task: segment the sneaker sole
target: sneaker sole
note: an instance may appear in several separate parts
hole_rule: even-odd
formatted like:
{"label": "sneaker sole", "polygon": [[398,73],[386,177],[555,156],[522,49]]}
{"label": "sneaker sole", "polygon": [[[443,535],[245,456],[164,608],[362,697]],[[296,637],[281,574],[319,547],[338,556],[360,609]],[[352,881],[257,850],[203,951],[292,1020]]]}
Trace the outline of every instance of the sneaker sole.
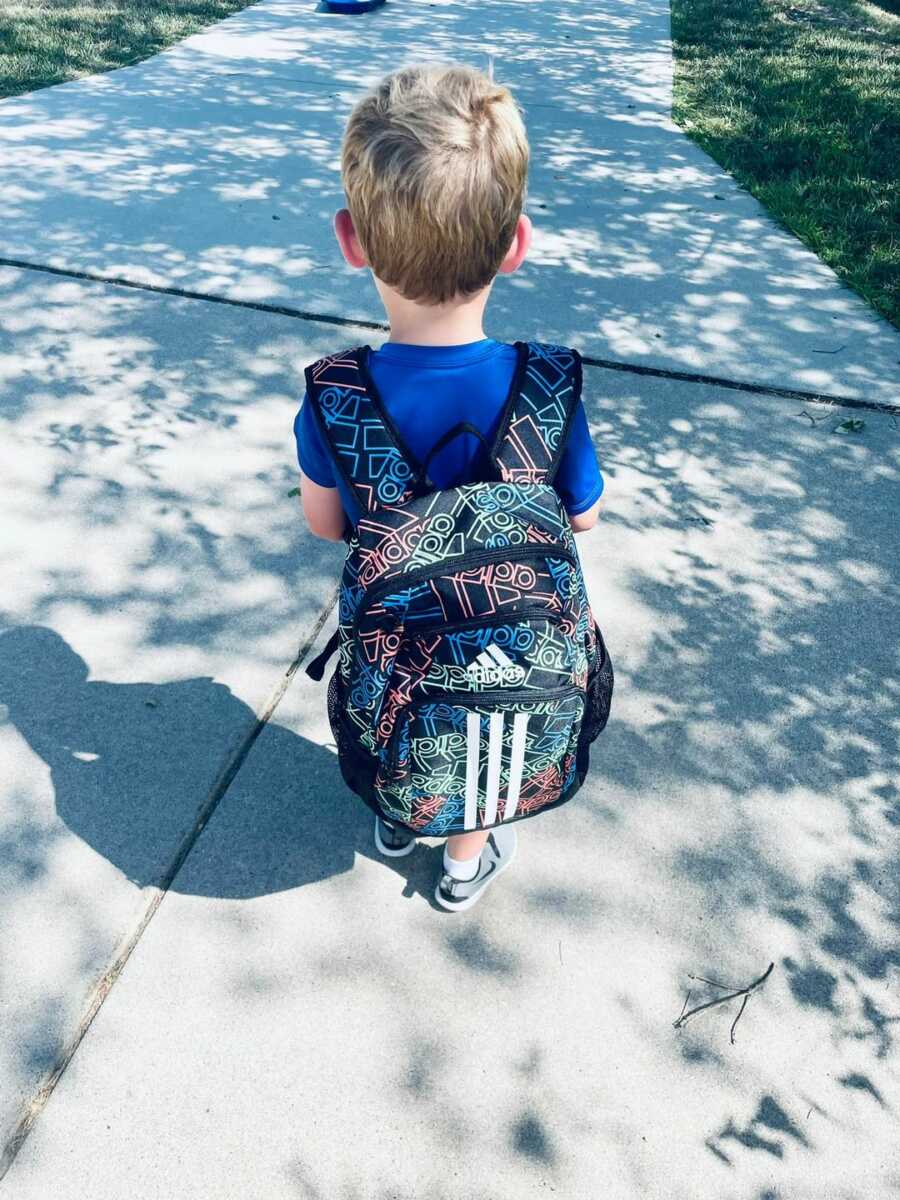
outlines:
{"label": "sneaker sole", "polygon": [[416,848],[416,840],[413,838],[408,846],[398,850],[387,848],[381,840],[378,824],[378,819],[376,816],[375,821],[375,843],[378,850],[382,855],[389,857],[401,857],[409,854]]}
{"label": "sneaker sole", "polygon": [[457,912],[466,910],[474,906],[492,884],[515,860],[517,849],[517,844],[512,853],[503,865],[496,867],[489,881],[472,896],[457,903],[448,903],[440,894],[440,880],[436,886],[434,895],[437,903],[446,911]]}

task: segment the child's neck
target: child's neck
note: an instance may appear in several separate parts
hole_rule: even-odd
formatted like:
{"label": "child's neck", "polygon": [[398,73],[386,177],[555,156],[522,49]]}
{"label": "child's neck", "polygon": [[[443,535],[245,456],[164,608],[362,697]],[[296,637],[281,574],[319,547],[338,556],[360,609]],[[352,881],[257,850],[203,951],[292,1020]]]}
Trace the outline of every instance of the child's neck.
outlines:
{"label": "child's neck", "polygon": [[464,344],[484,339],[483,316],[490,290],[489,285],[465,301],[456,300],[433,306],[412,302],[380,282],[378,289],[381,294],[390,325],[389,342],[435,346]]}

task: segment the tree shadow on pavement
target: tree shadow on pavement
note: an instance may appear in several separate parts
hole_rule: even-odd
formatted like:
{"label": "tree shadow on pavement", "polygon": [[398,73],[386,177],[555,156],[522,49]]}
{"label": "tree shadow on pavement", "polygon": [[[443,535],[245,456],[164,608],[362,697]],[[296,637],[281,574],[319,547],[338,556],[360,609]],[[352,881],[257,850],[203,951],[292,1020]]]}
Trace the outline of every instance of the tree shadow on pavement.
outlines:
{"label": "tree shadow on pavement", "polygon": [[[671,975],[696,1004],[720,993],[688,979],[688,974],[746,984],[774,959],[777,973],[764,1001],[766,1034],[791,1055],[789,1031],[819,1029],[834,1079],[806,1092],[780,1071],[757,1072],[736,1113],[724,1110],[705,1146],[720,1163],[747,1170],[747,1151],[793,1160],[798,1152],[822,1151],[822,1137],[797,1133],[812,1110],[833,1127],[844,1106],[881,1105],[900,1021],[894,982],[900,978],[900,758],[896,740],[900,674],[896,635],[900,571],[895,525],[900,472],[896,427],[887,416],[869,415],[856,438],[837,429],[846,412],[813,409],[814,422],[783,401],[734,402],[711,389],[662,386],[653,400],[634,384],[597,371],[585,383],[595,442],[610,483],[610,502],[588,571],[597,614],[617,667],[617,702],[599,754],[589,809],[645,882],[659,874],[666,906],[643,902],[620,910],[638,938],[649,924],[669,935]],[[708,1040],[722,1037],[708,1014],[678,1034],[684,1062],[699,1075],[709,1069]]]}

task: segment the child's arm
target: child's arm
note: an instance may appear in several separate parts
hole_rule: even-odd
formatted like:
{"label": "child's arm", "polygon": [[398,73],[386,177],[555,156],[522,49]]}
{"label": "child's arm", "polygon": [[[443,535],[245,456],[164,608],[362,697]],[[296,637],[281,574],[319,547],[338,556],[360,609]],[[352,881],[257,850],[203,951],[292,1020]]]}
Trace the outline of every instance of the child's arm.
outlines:
{"label": "child's arm", "polygon": [[300,471],[300,503],[309,528],[314,535],[330,541],[342,541],[346,518],[335,479],[330,456],[314,418],[312,407],[305,395],[303,403],[294,420],[294,431]]}
{"label": "child's arm", "polygon": [[572,530],[576,533],[584,532],[592,528],[596,523],[605,499],[601,495],[589,509],[575,516],[570,516],[569,520]]}
{"label": "child's arm", "polygon": [[314,535],[329,541],[340,541],[343,537],[345,525],[345,514],[337,488],[321,486],[304,474],[301,468],[300,498],[302,509],[310,530]]}
{"label": "child's arm", "polygon": [[604,481],[599,468],[583,405],[580,401],[573,418],[567,441],[554,483],[569,516],[570,526],[576,534],[592,528],[596,523],[603,503]]}

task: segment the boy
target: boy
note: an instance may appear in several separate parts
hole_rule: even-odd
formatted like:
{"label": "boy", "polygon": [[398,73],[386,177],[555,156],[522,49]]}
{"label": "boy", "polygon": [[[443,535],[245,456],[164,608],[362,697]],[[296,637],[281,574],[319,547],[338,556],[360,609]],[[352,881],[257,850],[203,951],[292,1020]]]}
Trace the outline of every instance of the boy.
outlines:
{"label": "boy", "polygon": [[[500,420],[516,363],[516,347],[486,337],[481,323],[495,275],[513,273],[527,256],[533,228],[523,210],[530,150],[520,112],[509,91],[475,69],[451,63],[404,67],[381,80],[352,110],[342,146],[342,178],[348,205],[334,217],[334,229],[343,257],[352,268],[370,268],[391,325],[388,340],[368,357],[371,377],[397,432],[420,463],[429,458],[428,472],[437,489],[476,481],[483,459],[481,434],[490,445]],[[313,534],[337,541],[360,516],[360,504],[324,440],[307,395],[294,423],[301,477],[301,506]],[[469,908],[514,857],[515,829],[507,827],[456,834],[447,839],[436,899],[445,909]],[[581,401],[577,403],[554,483],[575,533],[592,528],[598,518],[603,485]],[[399,856],[414,850],[414,835],[376,815],[375,844],[384,855]],[[444,438],[464,421],[471,431]]]}

